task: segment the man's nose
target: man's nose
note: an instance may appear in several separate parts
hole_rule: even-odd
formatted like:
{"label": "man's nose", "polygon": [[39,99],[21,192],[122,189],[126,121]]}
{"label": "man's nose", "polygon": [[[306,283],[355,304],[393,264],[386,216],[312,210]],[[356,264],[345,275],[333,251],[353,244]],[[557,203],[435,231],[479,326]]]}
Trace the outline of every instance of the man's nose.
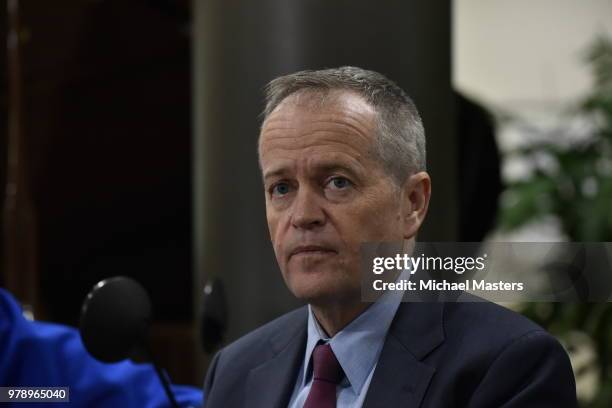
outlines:
{"label": "man's nose", "polygon": [[300,188],[297,193],[292,206],[292,217],[291,221],[293,226],[297,228],[310,229],[324,225],[326,217],[324,212],[320,205],[319,200],[315,193],[310,188]]}

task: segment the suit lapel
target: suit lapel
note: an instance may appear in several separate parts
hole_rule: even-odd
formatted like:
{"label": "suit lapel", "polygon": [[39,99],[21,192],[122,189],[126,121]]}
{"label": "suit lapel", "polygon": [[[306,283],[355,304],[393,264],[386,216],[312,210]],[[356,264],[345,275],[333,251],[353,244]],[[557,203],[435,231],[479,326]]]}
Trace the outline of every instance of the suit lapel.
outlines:
{"label": "suit lapel", "polygon": [[393,407],[398,406],[416,408],[420,406],[421,401],[436,370],[422,362],[426,356],[443,342],[444,338],[442,322],[443,303],[402,303],[400,306],[388,333],[362,408]]}
{"label": "suit lapel", "polygon": [[304,307],[304,312],[291,328],[284,327],[277,335],[271,339],[271,354],[269,359],[249,372],[246,385],[246,394],[245,407],[252,408],[279,408],[287,406],[296,381],[298,371],[303,360],[306,341],[307,315],[307,309]]}

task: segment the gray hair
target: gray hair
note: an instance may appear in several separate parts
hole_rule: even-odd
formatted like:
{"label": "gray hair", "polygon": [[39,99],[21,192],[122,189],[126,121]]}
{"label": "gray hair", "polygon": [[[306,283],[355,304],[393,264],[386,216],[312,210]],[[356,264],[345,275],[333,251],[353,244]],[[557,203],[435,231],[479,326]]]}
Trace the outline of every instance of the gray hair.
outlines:
{"label": "gray hair", "polygon": [[378,135],[373,146],[375,157],[380,160],[387,172],[401,185],[411,173],[426,170],[426,154],[424,130],[420,116],[412,100],[398,85],[379,73],[355,67],[345,66],[338,68],[319,70],[306,70],[279,77],[271,81],[266,88],[266,106],[264,112],[264,121],[280,104],[284,99],[295,93],[309,91],[326,95],[329,91],[340,90],[354,91],[365,99],[377,112],[377,125]]}

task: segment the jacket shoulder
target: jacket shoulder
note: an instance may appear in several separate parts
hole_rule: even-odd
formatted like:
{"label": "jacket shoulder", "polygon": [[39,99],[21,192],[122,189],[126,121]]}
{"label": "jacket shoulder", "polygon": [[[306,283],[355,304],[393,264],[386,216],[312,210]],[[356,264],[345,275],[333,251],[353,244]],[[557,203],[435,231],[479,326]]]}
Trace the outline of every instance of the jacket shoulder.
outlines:
{"label": "jacket shoulder", "polygon": [[511,349],[517,345],[522,345],[523,358],[533,358],[539,347],[535,347],[535,343],[552,345],[556,348],[562,349],[557,340],[540,326],[518,313],[504,307],[488,301],[477,301],[473,302],[446,303],[443,317],[443,324],[445,336],[445,355],[454,351],[461,350],[461,357],[456,361],[469,362],[475,367],[487,368],[504,352]]}
{"label": "jacket shoulder", "polygon": [[219,368],[223,367],[225,361],[233,361],[234,366],[236,361],[241,361],[250,365],[255,365],[264,360],[269,358],[270,354],[282,350],[283,346],[303,331],[305,331],[307,318],[307,307],[304,306],[287,313],[246,334],[223,348],[217,353],[219,357]]}
{"label": "jacket shoulder", "polygon": [[540,331],[544,332],[544,329],[524,316],[503,306],[473,296],[472,301],[448,303],[445,305],[444,318],[444,324],[446,331],[455,332],[465,331],[466,335],[481,336],[485,335],[490,339],[497,339],[501,342],[518,338],[530,332]]}

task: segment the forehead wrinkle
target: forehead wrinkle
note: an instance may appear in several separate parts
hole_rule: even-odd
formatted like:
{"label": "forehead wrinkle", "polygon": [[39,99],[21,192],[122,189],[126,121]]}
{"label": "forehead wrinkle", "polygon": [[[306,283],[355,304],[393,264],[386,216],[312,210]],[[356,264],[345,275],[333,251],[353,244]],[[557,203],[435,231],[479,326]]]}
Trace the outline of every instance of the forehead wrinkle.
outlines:
{"label": "forehead wrinkle", "polygon": [[304,170],[308,173],[317,174],[322,170],[328,170],[334,168],[343,168],[357,175],[362,174],[365,170],[365,166],[358,160],[354,156],[342,151],[334,151],[321,155],[301,155],[297,157],[282,157],[279,162],[271,166],[271,169],[264,171],[263,176],[264,180],[272,176],[287,174],[299,174]]}
{"label": "forehead wrinkle", "polygon": [[[330,129],[321,129],[314,132],[323,131],[331,132],[350,136],[357,136],[365,140],[371,141],[372,137],[368,132],[369,129],[364,130],[359,127],[347,122],[346,120],[333,119],[329,120],[323,120],[312,122],[314,124],[326,124],[330,125]],[[338,129],[339,126],[342,130]]]}
{"label": "forehead wrinkle", "polygon": [[[264,150],[269,154],[275,151],[293,152],[303,150],[310,150],[324,147],[325,146],[333,150],[324,152],[323,154],[332,153],[342,153],[356,160],[358,160],[364,156],[362,152],[357,148],[340,140],[333,138],[319,138],[315,141],[310,143],[308,141],[302,140],[297,143],[284,143],[284,139],[295,139],[291,136],[281,136],[274,141],[270,140],[267,141],[268,147]],[[342,151],[342,149],[348,149],[351,154]],[[308,156],[311,154],[304,154],[304,156]]]}
{"label": "forehead wrinkle", "polygon": [[306,168],[316,173],[317,171],[326,170],[333,168],[345,168],[346,170],[353,171],[362,172],[365,170],[365,166],[353,156],[344,152],[334,152],[322,157],[312,156],[306,157]]}
{"label": "forehead wrinkle", "polygon": [[[352,115],[344,113],[325,113],[324,118],[306,121],[302,119],[296,114],[293,115],[298,117],[297,121],[288,117],[283,119],[272,117],[267,120],[262,129],[261,134],[268,133],[275,133],[281,131],[294,131],[302,125],[306,125],[310,127],[318,125],[323,125],[328,129],[320,129],[325,131],[341,133],[348,135],[355,134],[364,139],[370,139],[373,137],[369,134],[373,131],[370,121],[360,120],[360,115]],[[347,129],[339,132],[338,127]],[[294,123],[296,125],[282,126],[288,124]],[[281,122],[278,124],[275,122]]]}
{"label": "forehead wrinkle", "polygon": [[[318,134],[328,134],[330,138],[317,139],[317,143],[321,142],[325,143],[342,144],[351,147],[351,149],[356,150],[351,146],[351,142],[356,138],[366,143],[370,144],[374,142],[373,137],[356,126],[348,124],[343,121],[325,120],[319,120],[317,121],[309,121],[308,124],[319,124],[330,125],[321,127],[313,126],[309,126],[305,129],[300,126],[291,127],[281,126],[266,126],[262,131],[260,142],[264,140],[269,144],[280,141],[281,142],[292,139],[295,140],[296,148],[300,148],[310,143],[307,139]],[[343,136],[339,138],[334,138],[334,136]],[[287,149],[292,149],[288,145]]]}
{"label": "forehead wrinkle", "polygon": [[[303,139],[325,132],[330,135],[344,136],[339,139],[350,144],[351,139],[359,138],[362,142],[371,143],[374,141],[367,129],[363,129],[356,125],[346,121],[344,117],[339,118],[340,115],[328,115],[331,117],[324,119],[318,119],[305,121],[301,119],[295,120],[288,119],[278,120],[272,119],[266,123],[262,130],[260,137],[260,143],[264,140],[268,142],[275,140],[295,139],[297,144]],[[326,139],[326,141],[331,141],[331,139]],[[286,124],[295,124],[289,126]]]}
{"label": "forehead wrinkle", "polygon": [[[265,136],[262,135],[262,139],[264,139],[269,143],[278,140],[296,139],[296,143],[309,143],[303,140],[318,134],[326,134],[331,137],[319,140],[323,142],[342,143],[347,144],[346,142],[353,138],[357,137],[368,143],[373,142],[369,136],[362,134],[355,134],[355,132],[335,129],[320,129],[308,130],[299,134],[295,134],[297,129],[289,128],[275,128],[273,129],[267,130]],[[333,135],[344,136],[340,138],[333,138]]]}

